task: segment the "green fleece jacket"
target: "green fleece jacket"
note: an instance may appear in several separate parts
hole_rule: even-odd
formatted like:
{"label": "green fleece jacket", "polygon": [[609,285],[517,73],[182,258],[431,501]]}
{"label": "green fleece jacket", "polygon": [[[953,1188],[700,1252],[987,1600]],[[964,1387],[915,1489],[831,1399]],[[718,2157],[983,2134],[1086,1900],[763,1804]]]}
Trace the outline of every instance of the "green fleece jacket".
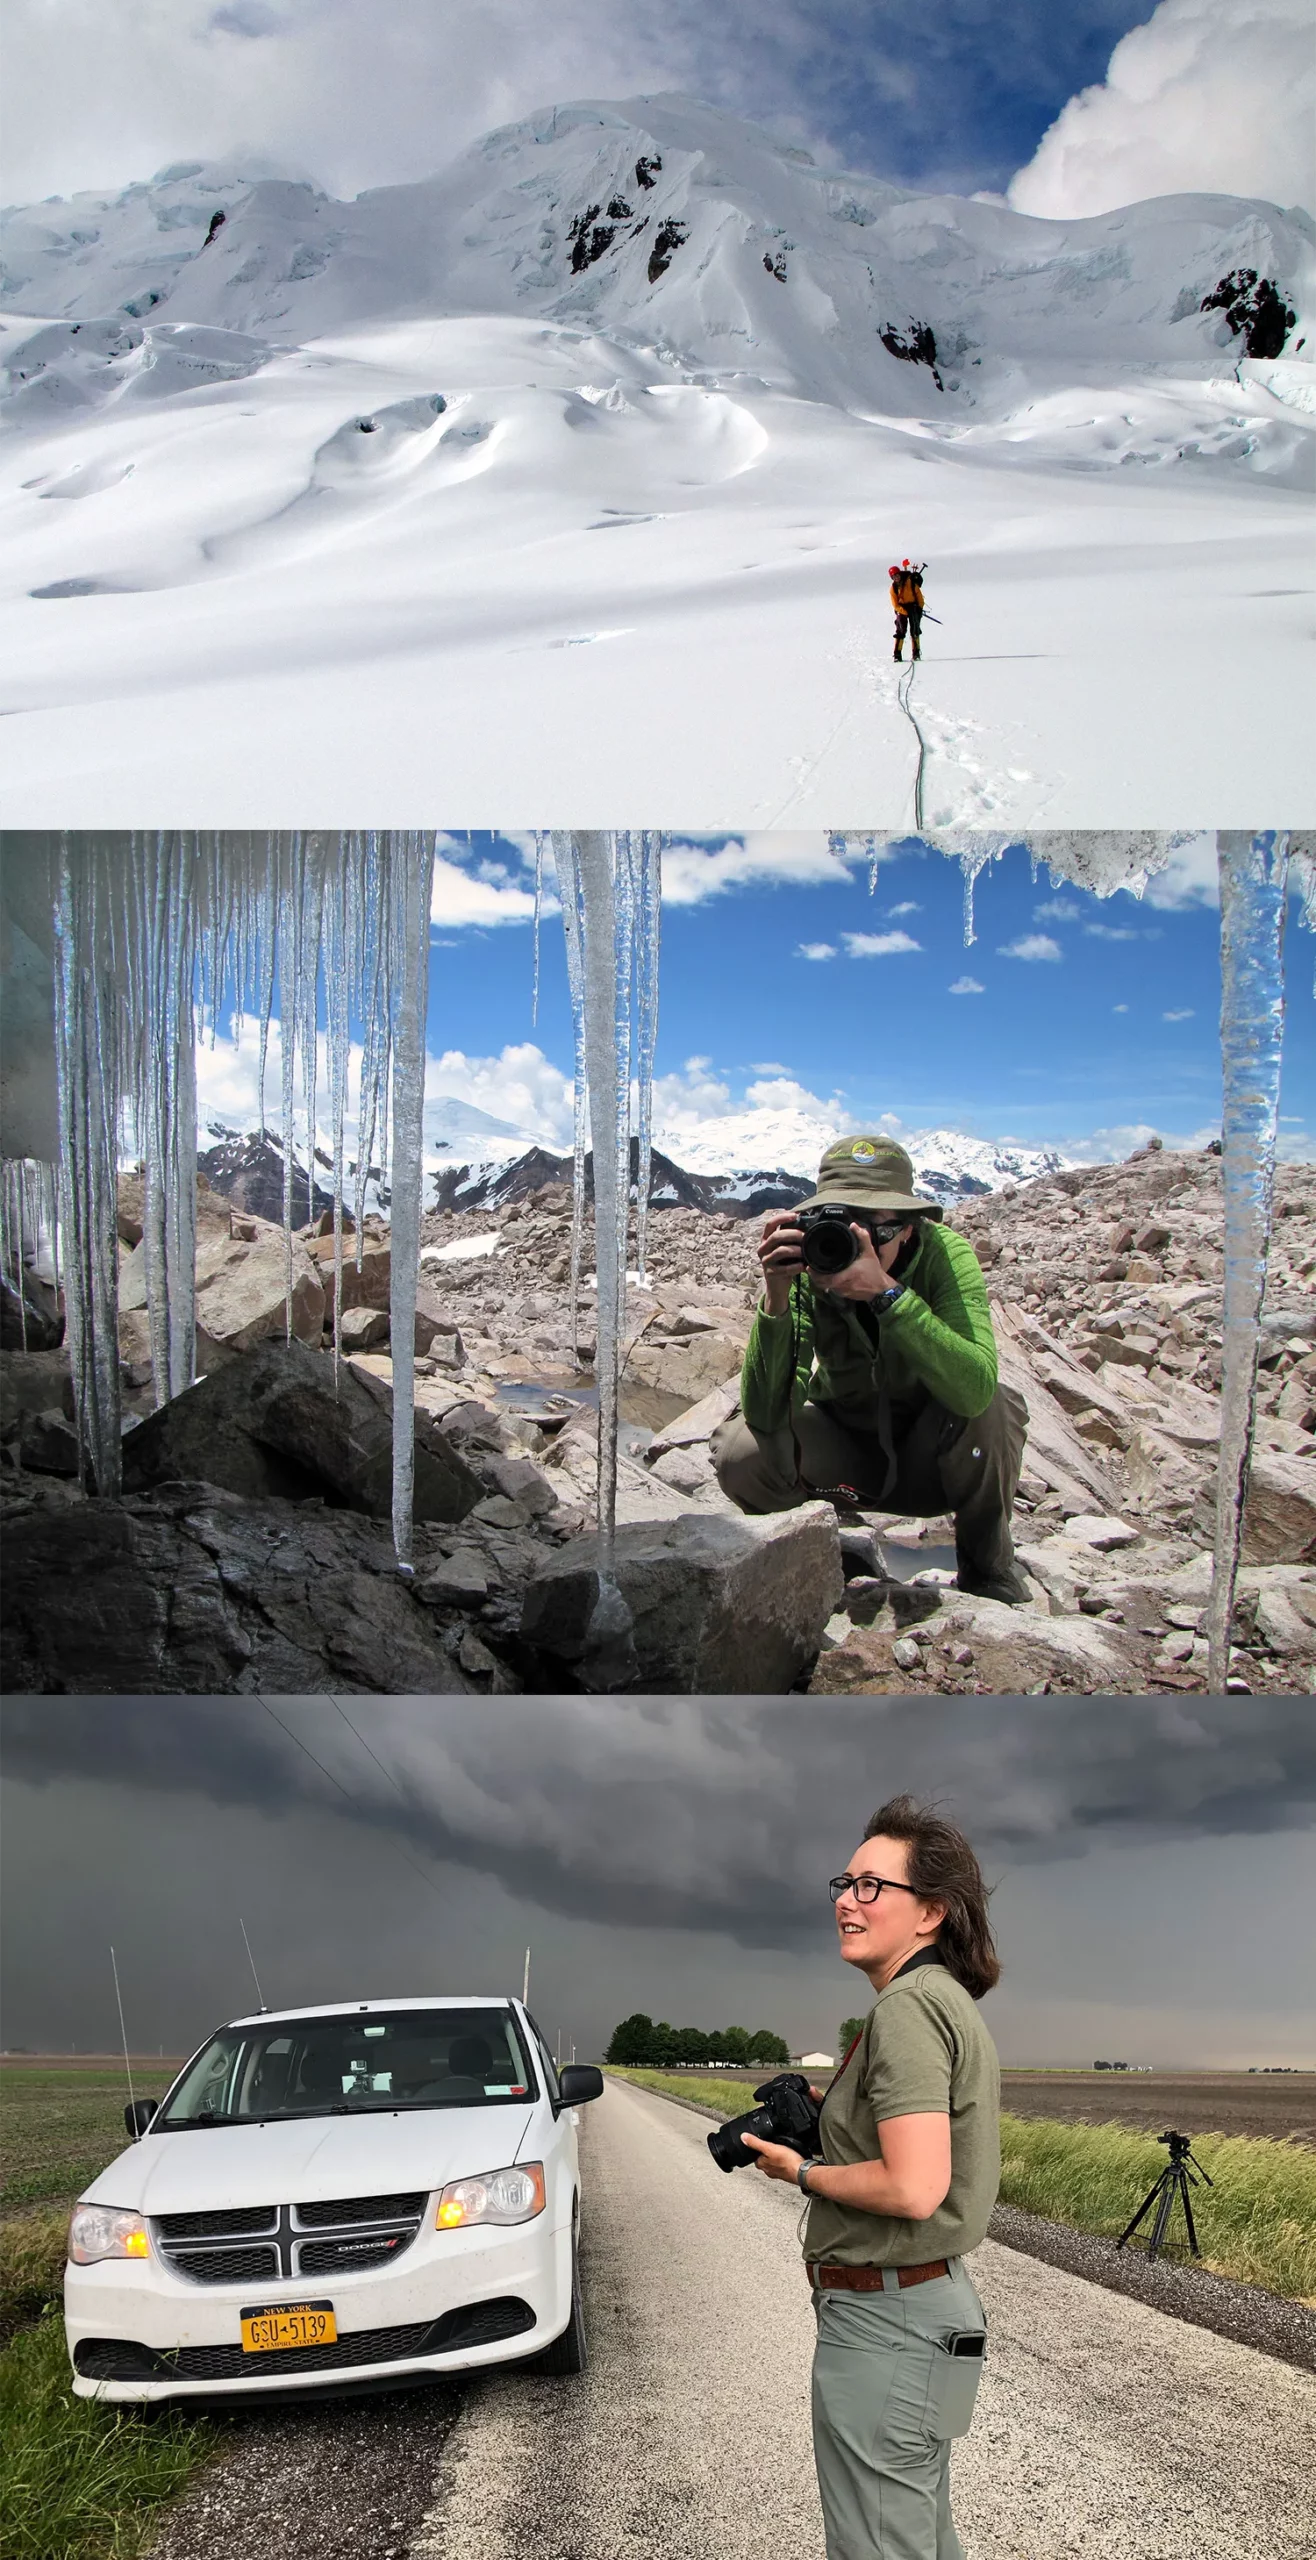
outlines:
{"label": "green fleece jacket", "polygon": [[876,1429],[879,1399],[884,1389],[896,1414],[919,1407],[929,1396],[953,1413],[972,1419],[985,1410],[997,1388],[997,1354],[983,1274],[973,1249],[963,1236],[938,1224],[920,1224],[916,1251],[899,1275],[905,1293],[887,1314],[815,1289],[806,1271],[793,1282],[790,1309],[777,1317],[767,1316],[760,1301],[742,1370],[740,1405],[750,1428],[767,1433],[782,1427],[805,1400],[829,1404],[858,1429]]}

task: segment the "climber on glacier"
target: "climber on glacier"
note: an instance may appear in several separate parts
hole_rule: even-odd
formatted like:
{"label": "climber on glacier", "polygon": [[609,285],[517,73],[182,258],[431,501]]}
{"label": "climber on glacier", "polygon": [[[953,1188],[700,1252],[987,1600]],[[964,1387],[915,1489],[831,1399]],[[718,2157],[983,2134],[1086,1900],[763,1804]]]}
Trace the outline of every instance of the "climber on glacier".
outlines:
{"label": "climber on glacier", "polygon": [[895,613],[894,659],[902,663],[903,642],[907,628],[910,634],[912,659],[917,661],[921,655],[921,628],[925,605],[922,582],[925,564],[915,564],[906,559],[899,564],[892,564],[889,571],[891,598]]}
{"label": "climber on glacier", "polygon": [[1019,1607],[1032,1597],[1014,1558],[1010,1524],[1029,1420],[1023,1397],[998,1381],[997,1351],[982,1271],[968,1239],[943,1225],[940,1204],[915,1195],[911,1158],[887,1136],[857,1135],[834,1142],[822,1159],[816,1195],[767,1219],[758,1252],[765,1283],[742,1369],[740,1409],[712,1434],[711,1451],[721,1489],[745,1512],[773,1513],[821,1496],[843,1512],[863,1506],[901,1517],[954,1516],[958,1589]]}

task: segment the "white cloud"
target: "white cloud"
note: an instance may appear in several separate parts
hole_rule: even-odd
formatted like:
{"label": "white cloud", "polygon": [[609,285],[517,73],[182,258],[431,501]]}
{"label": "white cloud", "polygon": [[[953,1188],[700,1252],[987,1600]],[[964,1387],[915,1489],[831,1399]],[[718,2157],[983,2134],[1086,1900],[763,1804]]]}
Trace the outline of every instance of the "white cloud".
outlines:
{"label": "white cloud", "polygon": [[952,983],[948,991],[957,996],[982,994],[985,990],[983,984],[969,975],[963,975]]}
{"label": "white cloud", "polygon": [[1112,1011],[1116,1014],[1126,1014],[1130,1009],[1128,1003],[1120,1003],[1113,1006]]}
{"label": "white cloud", "polygon": [[1204,832],[1176,849],[1171,855],[1167,867],[1149,880],[1144,902],[1152,908],[1162,910],[1204,906],[1217,907],[1219,902],[1218,854],[1214,834]]}
{"label": "white cloud", "polygon": [[910,900],[905,900],[891,907],[886,913],[892,918],[896,918],[906,915],[919,913],[923,911],[920,903]]}
{"label": "white cloud", "polygon": [[1195,1018],[1195,1009],[1191,1008],[1164,1011],[1162,1018],[1167,1022],[1175,1023]]}
{"label": "white cloud", "polygon": [[561,1152],[572,1143],[574,1100],[572,1080],[532,1042],[506,1044],[497,1055],[474,1056],[455,1049],[427,1058],[425,1089],[426,1102],[445,1096],[464,1101],[499,1119],[538,1133]]}
{"label": "white cloud", "polygon": [[679,839],[663,851],[663,898],[670,905],[692,905],[732,890],[753,886],[849,886],[853,869],[868,858],[857,841],[844,851],[833,851],[822,833],[794,834],[772,832],[734,837],[711,845]]}
{"label": "white cloud", "polygon": [[1051,937],[1044,934],[1032,934],[1019,937],[1009,945],[997,946],[1000,954],[1027,962],[1059,962],[1063,956],[1060,947]]}
{"label": "white cloud", "polygon": [[1064,922],[1079,921],[1083,911],[1076,900],[1062,896],[1041,900],[1034,907],[1033,913],[1036,919],[1047,919]]}
{"label": "white cloud", "polygon": [[534,915],[533,892],[484,878],[475,871],[466,869],[438,854],[435,861],[431,915],[433,923],[450,927],[522,924]]}
{"label": "white cloud", "polygon": [[1316,204],[1313,136],[1316,132],[1316,49],[1312,43],[1311,0],[1162,0],[1146,24],[1133,29],[1115,46],[1104,81],[1072,97],[1007,192],[1016,210],[1057,219],[1094,215],[1148,197],[1199,192],[1258,197],[1284,206]]}
{"label": "white cloud", "polygon": [[252,174],[309,172],[338,193],[426,177],[490,128],[533,113],[552,100],[620,97],[673,88],[707,94],[724,65],[735,85],[734,49],[729,39],[680,13],[658,16],[635,0],[561,0],[549,11],[523,0],[391,0],[385,9],[364,0],[226,0],[11,0],[6,16],[7,134],[6,192],[10,201],[127,182],[180,159],[235,155]]}
{"label": "white cloud", "polygon": [[886,956],[921,950],[922,946],[901,929],[890,933],[873,935],[847,932],[843,936],[849,956],[853,959]]}
{"label": "white cloud", "polygon": [[789,1070],[783,1063],[775,1062],[753,1062],[751,1072],[757,1076],[789,1076]]}
{"label": "white cloud", "polygon": [[836,956],[836,946],[823,942],[812,942],[798,946],[795,956],[800,957],[812,962],[824,962]]}
{"label": "white cloud", "polygon": [[1130,927],[1113,927],[1098,923],[1088,923],[1083,928],[1085,935],[1110,942],[1131,942],[1140,938],[1139,929]]}

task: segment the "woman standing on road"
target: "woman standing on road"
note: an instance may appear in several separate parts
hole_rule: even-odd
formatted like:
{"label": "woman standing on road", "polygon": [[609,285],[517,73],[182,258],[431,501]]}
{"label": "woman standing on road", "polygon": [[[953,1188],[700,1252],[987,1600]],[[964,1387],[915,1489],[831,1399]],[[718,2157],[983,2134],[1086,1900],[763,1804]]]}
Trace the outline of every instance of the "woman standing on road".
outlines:
{"label": "woman standing on road", "polygon": [[867,1977],[875,1996],[869,2015],[826,2092],[819,2126],[819,2160],[745,2135],[765,2175],[797,2184],[811,2200],[803,2248],[819,2326],[813,2373],[813,2433],[829,2560],[964,2560],[949,2507],[949,2443],[968,2429],[982,2369],[987,2319],[961,2259],[984,2239],[999,2183],[999,2064],[975,2004],[1000,1978],[981,1871],[969,1843],[953,1826],[901,1796],[875,1812],[848,1871],[831,1881],[842,1959]]}

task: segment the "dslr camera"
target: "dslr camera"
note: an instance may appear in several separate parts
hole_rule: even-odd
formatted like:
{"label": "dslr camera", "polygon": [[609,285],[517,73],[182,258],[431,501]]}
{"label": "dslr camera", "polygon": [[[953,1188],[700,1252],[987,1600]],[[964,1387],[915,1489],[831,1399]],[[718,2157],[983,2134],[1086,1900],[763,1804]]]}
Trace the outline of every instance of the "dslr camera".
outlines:
{"label": "dslr camera", "polygon": [[858,1257],[860,1248],[851,1230],[852,1222],[866,1228],[876,1249],[892,1242],[911,1221],[908,1216],[880,1218],[860,1208],[818,1203],[796,1212],[795,1221],[803,1231],[802,1254],[806,1266],[820,1277],[831,1278],[848,1268]]}
{"label": "dslr camera", "polygon": [[747,2149],[741,2137],[747,2133],[765,2141],[775,2141],[799,2152],[802,2158],[813,2156],[816,2149],[821,2104],[811,2096],[809,2082],[802,2073],[778,2073],[755,2090],[756,2107],[708,2133],[707,2144],[714,2161],[725,2172],[753,2164],[758,2155]]}

